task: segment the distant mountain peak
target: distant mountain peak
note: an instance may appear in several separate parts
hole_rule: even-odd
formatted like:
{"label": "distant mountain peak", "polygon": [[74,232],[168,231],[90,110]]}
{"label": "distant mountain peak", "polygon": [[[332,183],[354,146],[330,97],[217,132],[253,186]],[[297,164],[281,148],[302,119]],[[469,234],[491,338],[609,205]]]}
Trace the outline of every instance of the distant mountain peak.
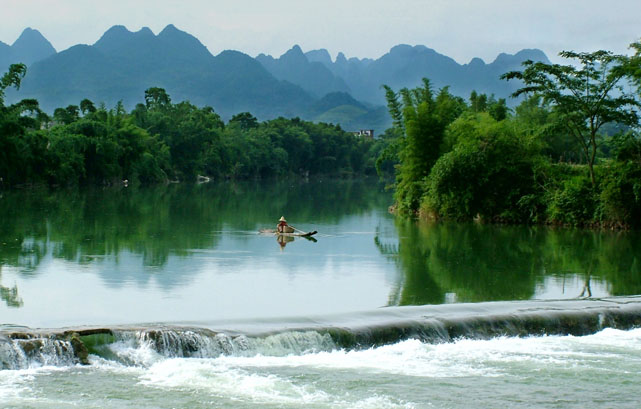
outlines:
{"label": "distant mountain peak", "polygon": [[37,30],[33,29],[30,27],[26,27],[22,32],[18,39],[17,38],[16,42],[22,38],[40,35],[41,36],[42,36],[40,32]]}
{"label": "distant mountain peak", "polygon": [[95,47],[100,48],[104,48],[106,47],[111,48],[115,44],[119,43],[131,37],[133,33],[126,28],[125,26],[121,25],[114,25],[108,29],[94,45]]}
{"label": "distant mountain peak", "polygon": [[301,64],[308,64],[307,58],[303,52],[299,45],[294,45],[293,47],[281,56],[281,60]]}
{"label": "distant mountain peak", "polygon": [[173,24],[169,24],[160,32],[170,32],[174,31],[179,32],[182,30],[177,29]]}
{"label": "distant mountain peak", "polygon": [[473,57],[468,64],[468,66],[473,67],[477,67],[484,66],[486,65],[485,61],[478,57]]}
{"label": "distant mountain peak", "polygon": [[172,24],[168,24],[158,35],[158,37],[177,37],[188,38],[196,40],[200,43],[200,42],[197,38],[186,32],[179,29],[175,26]]}
{"label": "distant mountain peak", "polygon": [[157,38],[165,49],[170,48],[177,52],[180,50],[185,55],[189,55],[189,58],[197,58],[201,60],[209,60],[212,56],[205,45],[202,44],[197,38],[190,34],[177,28],[173,24],[169,24],[158,34]]}
{"label": "distant mountain peak", "polygon": [[406,44],[399,44],[399,45],[392,47],[389,52],[389,55],[404,56],[423,55],[427,54],[436,55],[441,55],[433,49],[428,47],[424,45],[416,45],[414,46]]}
{"label": "distant mountain peak", "polygon": [[172,24],[168,24],[158,35],[157,37],[163,39],[169,39],[189,42],[200,46],[204,48],[205,47],[197,38],[190,34],[186,32],[179,29]]}
{"label": "distant mountain peak", "polygon": [[18,39],[14,42],[12,46],[19,46],[23,43],[27,42],[31,43],[36,42],[45,43],[50,45],[49,41],[37,30],[27,27],[22,32]]}
{"label": "distant mountain peak", "polygon": [[399,44],[397,45],[392,47],[389,52],[392,53],[404,53],[409,52],[414,48],[410,45],[406,44]]}
{"label": "distant mountain peak", "polygon": [[150,28],[146,26],[144,27],[142,27],[137,33],[139,34],[150,35],[154,36],[154,34]]}
{"label": "distant mountain peak", "polygon": [[546,55],[542,50],[538,49],[522,49],[514,55],[516,57],[520,59],[527,59],[535,61],[541,61],[545,63],[550,63],[550,62]]}
{"label": "distant mountain peak", "polygon": [[20,36],[20,37],[34,35],[40,35],[41,37],[41,33],[37,30],[30,27],[26,27],[22,32]]}
{"label": "distant mountain peak", "polygon": [[281,57],[290,56],[288,57],[295,56],[297,57],[304,56],[304,54],[300,46],[296,44],[297,45],[292,46],[292,48],[285,52]]}
{"label": "distant mountain peak", "polygon": [[103,38],[105,36],[117,34],[129,34],[133,33],[129,30],[123,25],[115,25],[111,27],[103,34]]}
{"label": "distant mountain peak", "polygon": [[537,61],[541,61],[545,63],[549,63],[548,59],[544,52],[538,49],[523,49],[514,54],[500,53],[497,57],[492,64],[497,65],[505,65],[518,63],[519,64],[523,61],[528,60]]}
{"label": "distant mountain peak", "polygon": [[327,66],[332,65],[332,60],[328,50],[324,49],[320,49],[316,50],[312,50],[305,53],[305,55],[310,62],[318,62],[322,63]]}
{"label": "distant mountain peak", "polygon": [[11,47],[12,52],[16,59],[16,61],[19,61],[29,65],[35,62],[48,57],[56,53],[55,49],[47,39],[37,30],[28,27],[23,30],[21,34]]}

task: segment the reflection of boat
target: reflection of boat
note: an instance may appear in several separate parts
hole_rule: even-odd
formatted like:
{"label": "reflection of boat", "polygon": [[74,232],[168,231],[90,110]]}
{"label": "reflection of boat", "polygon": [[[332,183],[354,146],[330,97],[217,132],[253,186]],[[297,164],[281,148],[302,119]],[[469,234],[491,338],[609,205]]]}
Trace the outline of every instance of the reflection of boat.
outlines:
{"label": "reflection of boat", "polygon": [[276,237],[277,241],[283,250],[288,243],[294,241],[295,237],[300,237],[313,242],[317,242],[317,240],[311,236],[316,235],[317,231],[307,232],[300,231],[296,232],[278,232],[277,230],[269,229],[261,229],[258,234],[262,234]]}

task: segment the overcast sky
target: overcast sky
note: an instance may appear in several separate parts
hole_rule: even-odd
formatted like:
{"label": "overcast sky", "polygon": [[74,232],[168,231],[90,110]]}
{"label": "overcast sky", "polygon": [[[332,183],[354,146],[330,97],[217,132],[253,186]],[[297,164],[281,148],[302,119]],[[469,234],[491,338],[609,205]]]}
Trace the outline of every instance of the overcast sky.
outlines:
{"label": "overcast sky", "polygon": [[348,56],[378,58],[396,44],[423,44],[462,63],[478,56],[489,63],[501,52],[513,53],[524,48],[541,48],[553,61],[561,61],[555,55],[562,50],[588,51],[606,49],[619,53],[628,53],[628,44],[641,38],[641,0],[535,0],[213,0],[0,0],[0,40],[11,45],[26,26],[38,29],[59,52],[77,43],[94,44],[109,27],[117,24],[124,25],[133,32],[147,25],[156,33],[169,23],[195,36],[214,54],[226,49],[235,49],[254,56],[262,52],[278,56],[297,43],[305,51],[325,47],[334,58],[340,50]]}

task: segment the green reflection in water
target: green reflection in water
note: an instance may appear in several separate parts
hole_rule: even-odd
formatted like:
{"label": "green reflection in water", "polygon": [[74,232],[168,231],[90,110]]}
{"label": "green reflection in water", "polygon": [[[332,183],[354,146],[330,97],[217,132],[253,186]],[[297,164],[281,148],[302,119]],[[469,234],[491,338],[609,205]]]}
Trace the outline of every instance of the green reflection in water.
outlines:
{"label": "green reflection in water", "polygon": [[584,230],[551,229],[546,227],[500,226],[475,224],[423,223],[397,219],[396,224],[399,239],[397,244],[385,244],[377,237],[378,250],[395,260],[403,276],[389,300],[390,305],[417,305],[450,302],[472,302],[527,299],[536,298],[536,290],[548,279],[580,278],[584,287],[571,297],[592,296],[591,283],[595,281],[606,282],[609,295],[641,295],[641,235],[637,232],[608,232]]}
{"label": "green reflection in water", "polygon": [[163,266],[171,255],[188,257],[194,249],[214,249],[221,237],[215,233],[223,229],[256,232],[261,228],[274,227],[279,217],[286,214],[289,220],[312,220],[316,223],[339,223],[342,217],[366,212],[386,206],[391,198],[374,180],[341,180],[328,182],[314,181],[219,183],[196,185],[172,185],[140,190],[129,188],[118,189],[62,190],[51,192],[41,190],[5,192],[0,199],[0,264],[19,267],[22,275],[33,274],[50,249],[53,257],[80,263],[89,263],[103,256],[116,256],[124,250],[142,255],[144,266]]}
{"label": "green reflection in water", "polygon": [[[148,189],[37,190],[4,192],[0,198],[0,297],[7,306],[18,307],[23,305],[16,286],[2,280],[2,266],[16,267],[19,275],[27,279],[40,274],[38,267],[47,256],[80,264],[98,263],[106,257],[116,261],[126,253],[140,256],[142,266],[124,269],[112,280],[143,282],[168,263],[171,257],[191,258],[196,250],[214,249],[220,245],[222,231],[241,242],[249,240],[261,228],[273,228],[281,214],[291,221],[300,221],[341,231],[343,218],[366,214],[361,222],[368,225],[354,227],[363,232],[379,231],[374,240],[377,247],[358,249],[359,254],[372,253],[372,265],[388,274],[390,285],[389,305],[413,305],[539,298],[549,280],[582,282],[569,287],[570,297],[591,296],[594,282],[606,287],[609,295],[641,295],[641,234],[637,232],[608,232],[473,224],[423,223],[397,218],[371,217],[373,211],[384,212],[392,197],[374,180],[310,181],[223,183],[160,186]],[[160,276],[156,282],[164,288],[174,288],[196,271],[186,268]],[[317,264],[310,263],[310,269],[323,265],[324,254],[315,254]],[[362,280],[368,280],[368,271],[362,270]],[[108,276],[112,272],[101,269],[98,274]]]}

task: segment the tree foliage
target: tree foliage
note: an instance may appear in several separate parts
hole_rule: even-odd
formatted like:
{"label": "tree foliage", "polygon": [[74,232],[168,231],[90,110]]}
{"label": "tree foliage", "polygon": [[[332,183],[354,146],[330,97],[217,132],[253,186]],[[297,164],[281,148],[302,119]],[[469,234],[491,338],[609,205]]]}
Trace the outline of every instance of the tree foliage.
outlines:
{"label": "tree foliage", "polygon": [[506,73],[501,78],[521,80],[524,85],[513,96],[528,96],[511,111],[505,100],[472,91],[468,103],[449,94],[445,87],[435,97],[426,79],[421,87],[396,91],[384,86],[390,112],[395,124],[385,148],[379,152],[378,164],[396,159],[395,207],[401,213],[465,220],[475,219],[496,222],[640,227],[641,220],[641,140],[637,110],[641,105],[636,97],[625,92],[622,84],[629,79],[641,86],[641,43],[634,43],[636,54],[630,58],[603,51],[588,53],[562,52],[561,56],[579,61],[577,66],[526,61],[524,70]]}
{"label": "tree foliage", "polygon": [[[186,101],[174,103],[164,89],[156,87],[145,90],[145,104],[138,104],[129,114],[120,102],[110,110],[102,104],[97,107],[90,99],[84,99],[77,105],[57,108],[51,118],[41,111],[37,100],[24,100],[8,107],[0,105],[0,186],[40,183],[53,185],[112,184],[121,182],[151,184],[170,180],[191,181],[202,175],[224,178],[254,178],[321,173],[339,175],[374,172],[373,142],[355,136],[337,126],[281,118],[261,123],[249,112],[238,113],[226,124],[211,107],[200,108]],[[25,67],[16,64],[2,79],[2,87],[19,86]]]}
{"label": "tree foliage", "polygon": [[394,120],[400,136],[395,144],[390,144],[387,150],[383,152],[384,158],[388,160],[392,152],[396,153],[399,163],[396,174],[396,185],[395,198],[398,209],[402,212],[409,212],[418,208],[423,191],[422,186],[433,165],[440,156],[446,127],[462,113],[466,106],[463,100],[450,94],[447,87],[440,90],[435,97],[429,79],[423,78],[423,86],[412,89],[403,88],[397,93],[385,86],[390,112]]}
{"label": "tree foliage", "polygon": [[0,105],[4,105],[4,92],[7,88],[12,87],[19,89],[22,80],[26,74],[27,68],[25,64],[11,64],[8,70],[0,79]]}
{"label": "tree foliage", "polygon": [[480,217],[486,220],[496,220],[514,222],[527,222],[536,210],[530,207],[522,199],[537,192],[533,182],[538,159],[536,153],[538,146],[534,140],[520,133],[512,123],[497,121],[485,112],[479,115],[461,117],[450,126],[449,133],[456,134],[454,148],[439,158],[426,181],[426,190],[422,203],[423,211],[455,219],[469,219]]}
{"label": "tree foliage", "polygon": [[511,71],[500,77],[507,80],[516,79],[521,81],[526,85],[514,93],[515,97],[524,94],[532,94],[541,96],[545,102],[550,103],[567,128],[568,132],[578,143],[587,162],[592,186],[596,187],[594,165],[600,141],[598,132],[607,123],[617,123],[627,125],[635,125],[639,122],[636,110],[639,104],[634,97],[626,93],[620,82],[626,73],[621,67],[627,63],[627,58],[607,51],[598,51],[590,53],[579,53],[571,51],[560,52],[561,57],[575,60],[579,66],[542,63],[529,60],[523,63],[525,69],[521,71]]}

